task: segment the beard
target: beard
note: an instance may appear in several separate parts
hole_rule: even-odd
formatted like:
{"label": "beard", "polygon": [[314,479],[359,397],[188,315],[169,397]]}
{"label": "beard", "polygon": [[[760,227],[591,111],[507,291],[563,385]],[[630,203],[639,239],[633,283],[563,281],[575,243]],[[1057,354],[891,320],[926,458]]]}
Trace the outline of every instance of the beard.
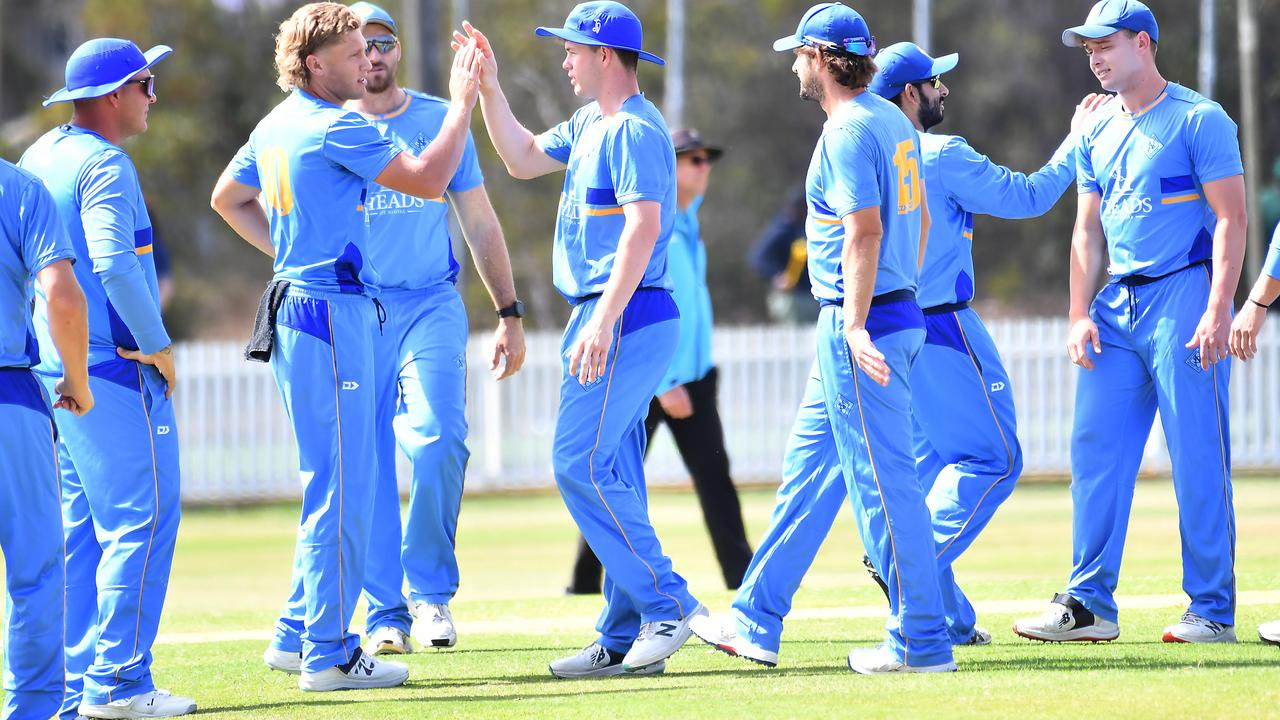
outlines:
{"label": "beard", "polygon": [[814,101],[819,103],[823,102],[825,95],[823,87],[815,75],[800,79],[799,96],[804,100]]}
{"label": "beard", "polygon": [[922,102],[918,111],[918,118],[922,128],[926,131],[942,122],[943,118],[943,108],[942,110],[943,99],[940,95],[931,102],[924,99],[923,95],[921,96]]}
{"label": "beard", "polygon": [[375,79],[373,76],[368,77],[366,88],[368,93],[377,94],[387,91],[391,86],[395,80],[394,73],[388,68],[384,70],[381,76]]}

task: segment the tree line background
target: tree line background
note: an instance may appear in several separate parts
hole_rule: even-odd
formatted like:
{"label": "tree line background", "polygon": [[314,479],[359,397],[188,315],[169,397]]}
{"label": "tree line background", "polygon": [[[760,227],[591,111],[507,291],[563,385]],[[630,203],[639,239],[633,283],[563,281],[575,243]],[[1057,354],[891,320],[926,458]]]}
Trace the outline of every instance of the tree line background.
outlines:
{"label": "tree line background", "polygon": [[[0,155],[14,162],[40,133],[69,117],[69,105],[40,109],[40,101],[63,84],[63,66],[72,49],[89,37],[110,35],[134,39],[143,49],[164,42],[177,51],[156,68],[159,101],[151,110],[149,132],[129,142],[160,239],[171,254],[176,293],[166,315],[175,337],[246,337],[259,291],[272,274],[269,260],[235,237],[207,205],[216,177],[259,119],[283,97],[274,84],[273,40],[277,25],[302,2],[275,0],[0,0]],[[799,100],[790,55],[771,52],[772,40],[791,32],[810,0],[689,0],[687,10],[685,125],[699,128],[708,142],[726,148],[700,215],[709,258],[709,282],[719,323],[764,322],[767,281],[751,272],[746,259],[755,238],[801,181],[824,117],[818,106]],[[932,54],[960,53],[960,65],[944,79],[951,90],[945,122],[934,131],[962,135],[995,161],[1029,173],[1042,166],[1065,135],[1076,102],[1098,88],[1081,51],[1060,45],[1061,29],[1084,21],[1090,0],[934,0]],[[1070,190],[1044,218],[1013,223],[979,216],[974,233],[978,296],[986,313],[1061,315],[1066,309],[1066,263],[1075,203]],[[505,89],[516,113],[535,133],[568,116],[579,106],[561,69],[562,47],[531,32],[536,25],[560,25],[575,0],[470,0],[470,19],[494,39]],[[551,241],[561,174],[526,183],[509,178],[488,141],[478,109],[473,125],[490,196],[507,233],[519,292],[530,308],[532,327],[559,327],[569,310],[551,286]],[[1200,0],[1148,0],[1160,23],[1159,65],[1166,78],[1196,88]],[[1261,96],[1263,180],[1274,183],[1271,166],[1280,149],[1280,54],[1267,39],[1280,37],[1280,0],[1256,0],[1262,51],[1257,91]],[[1213,97],[1241,122],[1235,0],[1219,0],[1217,24],[1219,76]],[[911,3],[900,0],[854,0],[882,47],[910,37]],[[647,49],[665,54],[665,1],[630,0],[645,23]],[[463,289],[474,325],[491,325],[491,304],[462,250]],[[447,30],[462,20],[450,17],[448,3],[426,2],[434,11],[436,67],[448,68]],[[640,87],[661,105],[665,71],[641,62]],[[408,86],[441,87],[444,78],[404,78]],[[403,25],[402,0],[381,0]],[[404,45],[405,63],[432,49]]]}

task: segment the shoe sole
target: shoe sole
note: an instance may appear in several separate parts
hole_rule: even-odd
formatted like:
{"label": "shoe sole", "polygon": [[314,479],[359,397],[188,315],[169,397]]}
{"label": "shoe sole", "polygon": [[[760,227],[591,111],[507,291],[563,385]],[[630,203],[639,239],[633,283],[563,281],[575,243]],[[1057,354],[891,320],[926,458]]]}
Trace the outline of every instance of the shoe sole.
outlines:
{"label": "shoe sole", "polygon": [[559,679],[589,679],[622,676],[622,675],[639,676],[660,674],[665,671],[665,661],[660,661],[648,666],[631,671],[624,670],[621,664],[610,666],[600,669],[578,674],[572,673],[559,673],[548,665],[548,669],[551,675]]}
{"label": "shoe sole", "polygon": [[1196,640],[1184,638],[1166,630],[1162,636],[1162,641],[1166,643],[1181,644],[1202,644],[1225,643],[1236,643],[1237,639],[1234,634],[1226,635],[1212,639]]}
{"label": "shoe sole", "polygon": [[406,684],[410,674],[406,672],[396,681],[389,680],[372,683],[353,682],[349,680],[318,684],[302,682],[304,678],[300,678],[299,687],[304,692],[324,692],[345,690],[374,689],[397,687]]}
{"label": "shoe sole", "polygon": [[854,672],[861,675],[904,674],[918,674],[952,672],[958,671],[958,665],[954,662],[931,666],[912,667],[903,665],[893,670],[876,670],[855,666],[850,656],[847,660],[847,666]]}
{"label": "shoe sole", "polygon": [[456,637],[454,638],[436,638],[430,639],[429,644],[431,647],[446,648],[456,646]]}
{"label": "shoe sole", "polygon": [[171,712],[164,715],[144,714],[121,708],[113,708],[109,706],[102,706],[92,709],[93,714],[86,714],[83,709],[77,708],[78,717],[111,720],[129,720],[137,718],[168,717],[177,717],[194,713],[197,709],[197,704],[193,702],[182,710]]}
{"label": "shoe sole", "polygon": [[727,655],[744,659],[764,667],[773,668],[777,666],[777,660],[771,661],[750,655],[739,651],[733,646],[716,642],[703,637],[696,632],[691,631],[692,636],[709,646],[714,648]]}
{"label": "shoe sole", "polygon": [[[1012,629],[1015,634],[1024,638],[1041,642],[1050,643],[1079,642],[1101,643],[1113,641],[1119,637],[1118,631],[1114,636],[1109,637],[1095,636],[1090,633],[1086,632],[1078,636],[1066,637],[1059,636],[1051,637],[1038,635],[1020,628],[1015,624]],[[1068,635],[1073,632],[1078,632],[1073,630],[1060,635]]]}
{"label": "shoe sole", "polygon": [[1260,641],[1267,644],[1275,646],[1280,646],[1280,637],[1269,637],[1264,635],[1260,632],[1258,636]]}
{"label": "shoe sole", "polygon": [[393,643],[379,643],[371,653],[374,655],[405,655],[412,654],[412,650],[404,648]]}

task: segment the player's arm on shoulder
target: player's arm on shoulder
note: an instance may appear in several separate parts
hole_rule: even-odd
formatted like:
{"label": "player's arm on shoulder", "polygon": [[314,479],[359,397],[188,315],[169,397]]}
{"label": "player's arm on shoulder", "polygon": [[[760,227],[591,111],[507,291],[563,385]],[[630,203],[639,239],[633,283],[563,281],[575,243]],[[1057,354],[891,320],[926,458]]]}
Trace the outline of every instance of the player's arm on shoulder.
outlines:
{"label": "player's arm on shoulder", "polygon": [[219,178],[212,192],[210,205],[238,235],[251,245],[270,257],[274,257],[275,252],[270,240],[268,219],[262,206],[259,201],[260,189],[236,180],[229,167]]}

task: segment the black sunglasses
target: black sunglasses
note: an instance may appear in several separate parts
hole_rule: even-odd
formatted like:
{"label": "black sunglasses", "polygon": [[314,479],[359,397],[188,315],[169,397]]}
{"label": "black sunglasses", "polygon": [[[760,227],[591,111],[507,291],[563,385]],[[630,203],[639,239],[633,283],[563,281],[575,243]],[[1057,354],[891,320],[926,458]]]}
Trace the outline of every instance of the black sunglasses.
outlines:
{"label": "black sunglasses", "polygon": [[388,53],[396,47],[398,43],[398,39],[394,36],[382,36],[380,37],[370,38],[366,39],[365,50],[366,55],[372,52],[373,48],[377,48],[381,55]]}
{"label": "black sunglasses", "polygon": [[713,164],[713,160],[708,155],[692,155],[687,158],[695,167],[700,167],[704,165],[709,165]]}
{"label": "black sunglasses", "polygon": [[155,92],[155,80],[156,76],[154,74],[146,77],[126,82],[125,85],[134,84],[139,84],[148,97],[153,99],[156,97]]}

